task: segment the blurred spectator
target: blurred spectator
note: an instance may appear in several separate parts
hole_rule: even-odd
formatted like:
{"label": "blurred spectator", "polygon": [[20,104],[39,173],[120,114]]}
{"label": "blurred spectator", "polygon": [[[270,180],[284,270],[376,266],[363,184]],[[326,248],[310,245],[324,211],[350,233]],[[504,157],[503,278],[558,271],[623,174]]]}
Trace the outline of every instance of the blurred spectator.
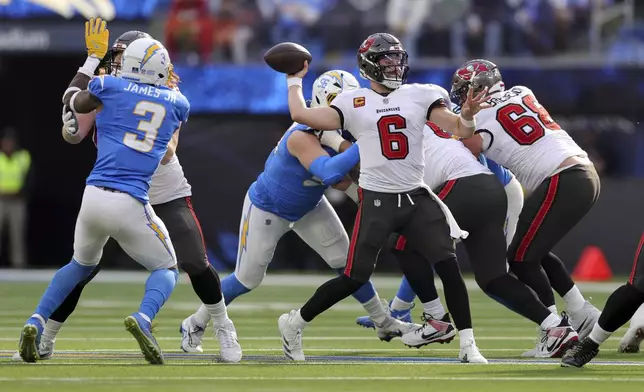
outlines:
{"label": "blurred spectator", "polygon": [[[498,57],[501,53],[503,45],[502,37],[503,29],[502,24],[506,16],[506,7],[505,0],[471,0],[470,5],[470,12],[464,15],[462,19],[451,26],[451,53],[452,57],[462,60],[473,56],[483,56],[487,58],[493,58]],[[470,54],[467,46],[479,47],[483,46],[483,53],[476,53]],[[467,45],[472,41],[474,41],[474,45]]]}
{"label": "blurred spectator", "polygon": [[213,23],[215,52],[218,58],[225,61],[231,61],[236,64],[247,63],[248,44],[255,34],[251,26],[257,19],[254,11],[255,5],[252,1],[244,0],[210,0],[210,9],[213,15]]}
{"label": "blurred spectator", "polygon": [[389,0],[387,8],[387,24],[390,32],[399,38],[412,59],[416,57],[417,47],[417,43],[423,23],[430,12],[434,0]]}
{"label": "blurred spectator", "polygon": [[10,255],[10,264],[18,269],[26,266],[26,245],[25,238],[26,204],[25,192],[31,165],[31,157],[28,151],[20,148],[17,143],[15,131],[11,128],[4,130],[0,145],[0,244],[1,242],[4,223],[8,223],[9,229]]}
{"label": "blurred spectator", "polygon": [[190,53],[192,58],[201,58],[203,62],[208,62],[211,57],[213,49],[213,40],[214,26],[209,11],[207,0],[173,0],[169,12],[166,28],[165,45],[173,58],[179,52],[179,48],[184,52]]}

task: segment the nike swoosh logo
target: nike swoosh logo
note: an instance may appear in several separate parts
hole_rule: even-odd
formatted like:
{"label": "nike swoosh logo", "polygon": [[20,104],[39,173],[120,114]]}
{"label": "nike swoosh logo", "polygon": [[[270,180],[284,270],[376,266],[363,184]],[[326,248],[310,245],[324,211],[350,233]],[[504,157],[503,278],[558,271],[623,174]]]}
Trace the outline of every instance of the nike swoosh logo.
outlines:
{"label": "nike swoosh logo", "polygon": [[557,339],[552,345],[548,346],[547,347],[548,352],[551,352],[555,350],[565,338],[567,335],[566,333],[566,336],[558,338]]}
{"label": "nike swoosh logo", "polygon": [[429,339],[440,333],[440,331],[435,331],[435,332],[428,335],[427,334],[426,336],[424,332],[421,336],[422,339]]}

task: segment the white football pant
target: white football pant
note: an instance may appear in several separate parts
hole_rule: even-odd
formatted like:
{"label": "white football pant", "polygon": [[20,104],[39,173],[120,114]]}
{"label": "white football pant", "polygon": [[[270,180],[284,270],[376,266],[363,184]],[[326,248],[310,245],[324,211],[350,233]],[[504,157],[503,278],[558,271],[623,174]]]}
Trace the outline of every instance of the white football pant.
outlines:
{"label": "white football pant", "polygon": [[517,179],[513,176],[512,179],[505,187],[508,202],[506,222],[505,232],[506,234],[506,241],[508,248],[511,243],[516,231],[518,220],[524,204],[524,195],[522,186]]}
{"label": "white football pant", "polygon": [[75,227],[74,252],[74,259],[82,265],[90,266],[98,264],[102,256],[103,249],[109,237],[114,238],[125,252],[134,260],[150,271],[170,268],[176,266],[176,255],[166,228],[163,222],[158,218],[150,204],[144,204],[125,193],[107,191],[89,184],[85,189],[80,210]]}
{"label": "white football pant", "polygon": [[290,222],[271,213],[260,209],[253,205],[247,194],[244,201],[239,233],[239,246],[235,274],[238,280],[247,288],[252,290],[260,284],[273,257],[277,244],[281,237],[289,231],[294,230],[302,240],[321,256],[324,261],[332,268],[336,269],[345,267],[349,246],[349,238],[339,218],[324,195],[316,208],[296,222]]}

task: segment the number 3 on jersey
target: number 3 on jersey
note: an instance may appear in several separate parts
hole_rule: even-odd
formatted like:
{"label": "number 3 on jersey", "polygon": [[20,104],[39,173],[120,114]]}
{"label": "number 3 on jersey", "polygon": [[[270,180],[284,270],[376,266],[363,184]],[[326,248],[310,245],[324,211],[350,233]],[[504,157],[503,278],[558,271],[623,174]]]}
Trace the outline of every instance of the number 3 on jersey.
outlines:
{"label": "number 3 on jersey", "polygon": [[[556,130],[561,130],[560,126],[555,122],[544,107],[539,104],[534,95],[527,95],[522,99],[522,104],[514,103],[506,105],[499,109],[496,115],[496,119],[506,132],[520,145],[531,145],[540,139],[545,135],[545,129]],[[538,119],[530,115],[528,109],[532,112],[537,115]]]}
{"label": "number 3 on jersey", "polygon": [[409,148],[408,137],[402,132],[406,127],[406,119],[400,115],[396,114],[381,117],[378,121],[377,126],[380,140],[381,152],[384,157],[390,160],[398,160],[405,159],[409,153]]}
{"label": "number 3 on jersey", "polygon": [[147,152],[151,151],[158,134],[158,130],[161,126],[166,115],[166,108],[162,105],[147,101],[141,101],[134,108],[133,114],[144,117],[147,117],[150,113],[149,120],[140,120],[136,130],[144,132],[143,140],[140,139],[140,135],[132,132],[126,133],[123,139],[123,143],[127,146],[135,150],[142,152]]}

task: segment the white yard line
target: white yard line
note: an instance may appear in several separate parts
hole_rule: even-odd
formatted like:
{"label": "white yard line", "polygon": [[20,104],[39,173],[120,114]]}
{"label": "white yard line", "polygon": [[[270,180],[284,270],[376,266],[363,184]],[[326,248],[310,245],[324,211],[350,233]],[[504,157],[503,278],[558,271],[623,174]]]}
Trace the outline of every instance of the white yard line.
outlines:
{"label": "white yard line", "polygon": [[[302,341],[336,341],[340,342],[345,341],[369,341],[377,338],[374,336],[305,336]],[[57,337],[55,341],[93,341],[98,342],[103,341],[107,342],[132,341],[132,337]],[[482,336],[476,335],[477,342],[483,342],[487,340],[502,341],[535,341],[536,335],[528,336]],[[278,336],[243,336],[239,338],[240,342],[249,341],[278,341],[282,338]],[[164,341],[180,341],[182,337],[176,337],[158,336],[155,340]],[[19,337],[19,333],[14,337],[0,337],[0,341],[14,341]],[[613,336],[608,339],[614,341],[618,341],[622,338]]]}

